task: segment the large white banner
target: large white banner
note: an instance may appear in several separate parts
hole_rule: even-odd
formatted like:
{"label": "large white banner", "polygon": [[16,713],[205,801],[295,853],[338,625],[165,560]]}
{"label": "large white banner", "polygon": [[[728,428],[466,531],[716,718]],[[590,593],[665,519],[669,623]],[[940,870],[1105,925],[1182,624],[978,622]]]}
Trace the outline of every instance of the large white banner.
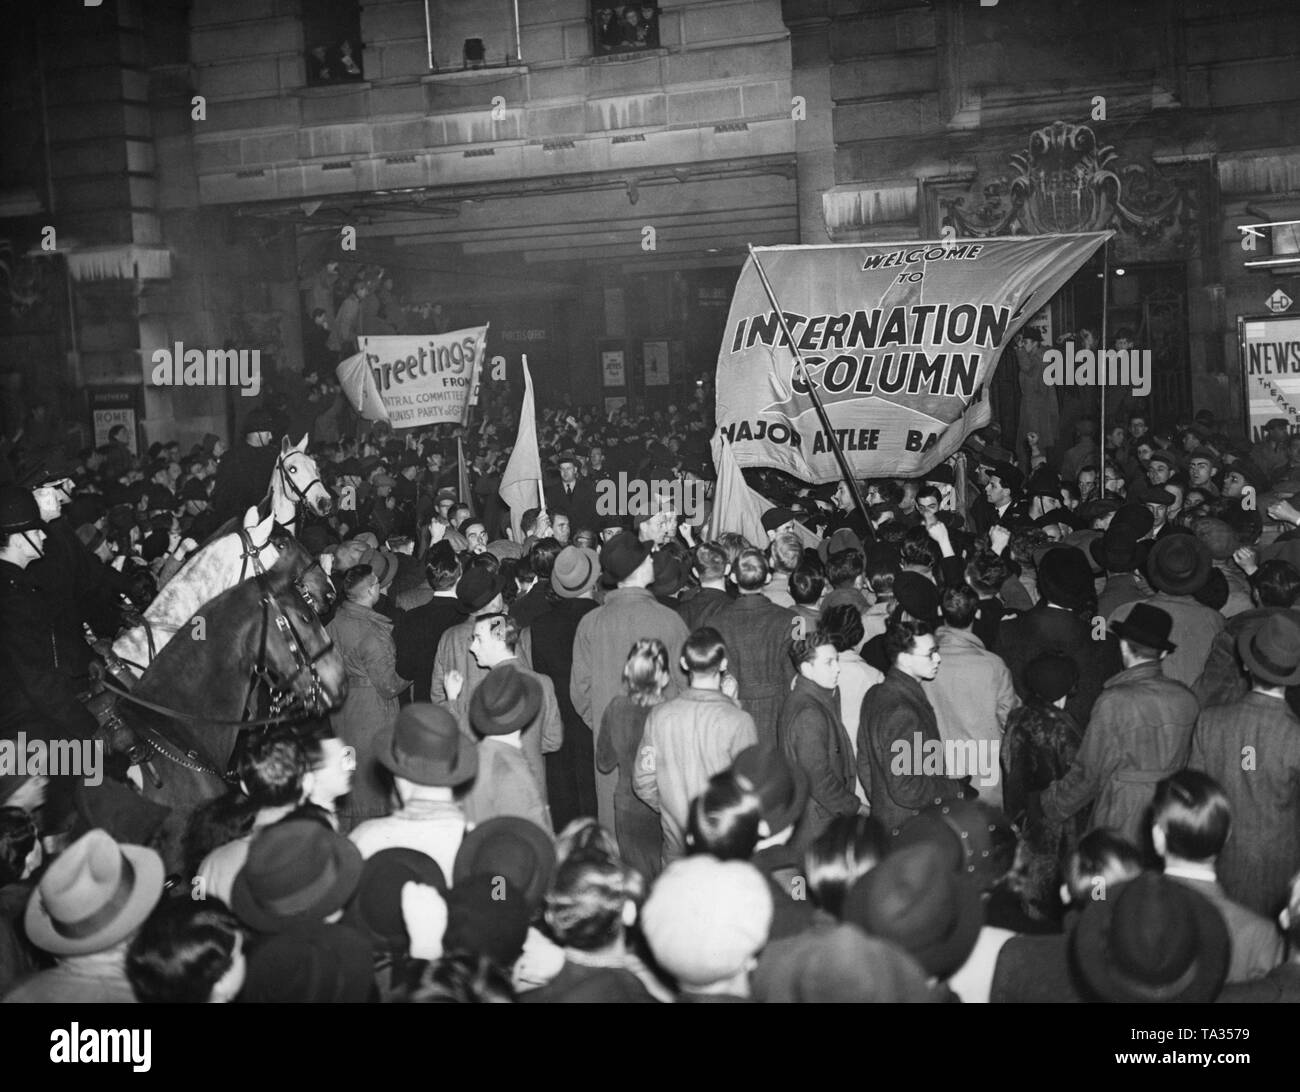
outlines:
{"label": "large white banner", "polygon": [[444,423],[463,424],[484,358],[488,325],[434,335],[360,337],[358,341],[360,352],[338,364],[336,374],[349,403],[366,420],[387,420],[395,430]]}
{"label": "large white banner", "polygon": [[776,467],[813,484],[841,477],[830,440],[817,415],[791,344],[762,284],[758,261],[766,274],[854,477],[919,475],[955,451],[970,432],[988,423],[990,413],[985,391],[999,356],[1012,337],[1110,236],[1105,232],[1074,235],[824,246],[755,248],[742,270],[732,303],[717,368],[716,419],[740,467]]}

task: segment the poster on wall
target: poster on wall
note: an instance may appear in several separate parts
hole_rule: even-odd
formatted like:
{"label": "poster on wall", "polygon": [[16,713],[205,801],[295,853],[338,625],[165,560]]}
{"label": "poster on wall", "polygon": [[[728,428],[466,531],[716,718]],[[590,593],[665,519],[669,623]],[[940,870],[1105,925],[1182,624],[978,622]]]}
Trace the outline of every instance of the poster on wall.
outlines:
{"label": "poster on wall", "polygon": [[1287,421],[1293,435],[1300,431],[1300,316],[1268,316],[1252,317],[1238,316],[1238,327],[1246,429],[1252,443],[1261,441],[1263,426],[1270,420],[1281,418]]}
{"label": "poster on wall", "polygon": [[128,445],[133,454],[139,455],[138,433],[140,389],[133,386],[88,387],[87,393],[95,447],[109,443],[109,433],[119,425],[126,425]]}
{"label": "poster on wall", "polygon": [[670,381],[669,341],[661,340],[643,342],[643,355],[645,387],[657,387],[668,386]]}
{"label": "poster on wall", "polygon": [[1054,346],[1052,311],[1050,304],[1045,306],[1032,316],[1025,325],[1025,329],[1032,327],[1039,331],[1042,337],[1042,344],[1045,349]]}
{"label": "poster on wall", "polygon": [[622,387],[626,385],[625,363],[623,350],[606,350],[601,353],[603,381],[603,385],[607,387]]}

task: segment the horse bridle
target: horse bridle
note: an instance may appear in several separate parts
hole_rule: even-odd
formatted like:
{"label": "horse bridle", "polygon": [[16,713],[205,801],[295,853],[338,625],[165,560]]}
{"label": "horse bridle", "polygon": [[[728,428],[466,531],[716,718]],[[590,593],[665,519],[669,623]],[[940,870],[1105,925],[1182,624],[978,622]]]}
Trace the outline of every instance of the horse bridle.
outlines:
{"label": "horse bridle", "polygon": [[[272,695],[272,712],[281,716],[298,701],[309,713],[318,714],[328,708],[316,665],[334,646],[327,632],[324,644],[314,655],[309,653],[302,638],[274,595],[264,574],[260,572],[257,576],[263,621],[257,664],[254,670],[254,679],[259,678],[266,683]],[[268,639],[272,624],[281,635],[287,646],[296,669],[284,682],[285,686],[278,685],[271,675],[266,659]],[[311,685],[306,697],[295,695],[283,697],[304,672],[309,674]],[[305,597],[308,603],[313,602],[309,597]]]}
{"label": "horse bridle", "polygon": [[279,474],[281,479],[296,498],[295,503],[295,513],[293,523],[297,521],[299,506],[308,505],[307,494],[314,485],[319,484],[329,493],[318,473],[317,477],[308,482],[305,488],[299,487],[289,472],[286,461],[288,453],[282,453],[276,460],[276,470]]}

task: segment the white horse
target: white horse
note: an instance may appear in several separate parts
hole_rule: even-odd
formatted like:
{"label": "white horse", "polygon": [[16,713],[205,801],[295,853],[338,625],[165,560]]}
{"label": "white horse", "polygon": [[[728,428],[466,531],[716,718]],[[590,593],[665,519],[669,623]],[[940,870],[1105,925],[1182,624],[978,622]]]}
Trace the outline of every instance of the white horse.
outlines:
{"label": "white horse", "polygon": [[307,435],[298,445],[291,445],[285,437],[270,482],[271,514],[262,520],[256,508],[249,508],[242,521],[242,530],[219,536],[189,557],[179,571],[163,586],[144,614],[146,625],[130,628],[114,642],[113,651],[139,674],[153,658],[206,602],[255,574],[258,567],[269,569],[280,559],[280,552],[270,539],[276,526],[295,533],[300,502],[321,516],[329,513],[334,501],[320,479],[315,459],[305,453]]}
{"label": "white horse", "polygon": [[321,480],[316,460],[305,452],[309,436],[305,434],[297,445],[290,445],[288,437],[284,437],[271,479],[270,490],[272,501],[271,512],[274,517],[276,525],[297,535],[299,506],[307,506],[317,516],[326,516],[332,511],[333,498]]}

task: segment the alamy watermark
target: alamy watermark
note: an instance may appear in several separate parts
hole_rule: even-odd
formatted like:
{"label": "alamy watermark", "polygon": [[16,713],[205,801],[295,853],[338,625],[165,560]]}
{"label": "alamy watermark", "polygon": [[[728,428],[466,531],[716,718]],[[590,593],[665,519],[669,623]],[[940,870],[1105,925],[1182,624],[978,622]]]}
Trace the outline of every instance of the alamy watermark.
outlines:
{"label": "alamy watermark", "polygon": [[1076,350],[1073,342],[1064,342],[1064,352],[1058,349],[1046,350],[1043,354],[1045,368],[1042,381],[1049,386],[1131,386],[1135,397],[1146,398],[1151,392],[1152,354],[1150,350],[1088,349]]}
{"label": "alamy watermark", "polygon": [[926,738],[922,733],[914,733],[911,739],[897,739],[891,745],[890,773],[896,776],[919,776],[961,778],[969,776],[976,788],[990,788],[1000,782],[1000,739],[940,739]]}
{"label": "alamy watermark", "polygon": [[596,510],[599,516],[620,516],[649,517],[663,511],[673,511],[689,522],[704,512],[709,482],[697,479],[642,480],[620,472],[617,479],[607,478],[597,482]]}
{"label": "alamy watermark", "polygon": [[67,776],[83,778],[86,786],[95,787],[102,783],[104,767],[104,742],[100,740],[78,739],[28,739],[27,733],[20,731],[15,739],[0,739],[0,776],[32,777],[37,776]]}
{"label": "alamy watermark", "polygon": [[175,342],[173,349],[156,349],[152,355],[153,369],[150,377],[154,386],[239,386],[241,396],[256,397],[261,389],[260,350],[234,349],[215,350],[185,349],[181,342]]}

